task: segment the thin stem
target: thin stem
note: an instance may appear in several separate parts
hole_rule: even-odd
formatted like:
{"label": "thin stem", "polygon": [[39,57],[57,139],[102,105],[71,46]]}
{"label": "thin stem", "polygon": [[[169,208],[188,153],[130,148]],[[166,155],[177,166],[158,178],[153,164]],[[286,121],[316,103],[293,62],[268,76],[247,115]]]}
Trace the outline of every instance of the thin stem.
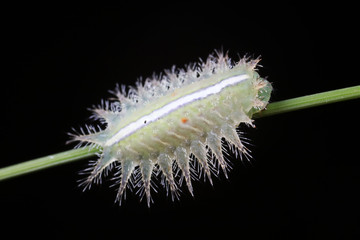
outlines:
{"label": "thin stem", "polygon": [[95,149],[84,148],[80,148],[66,151],[59,153],[43,157],[20,163],[16,164],[6,167],[0,169],[0,181],[6,179],[17,176],[32,172],[43,169],[63,164],[69,162],[71,162],[89,157],[94,155],[99,150]]}
{"label": "thin stem", "polygon": [[[328,104],[353,99],[360,98],[360,86],[356,86],[320,93],[271,103],[267,107],[267,109],[254,115],[254,118],[264,117],[307,108]],[[91,149],[84,147],[86,148],[75,149],[44,157],[13,165],[6,167],[0,169],[0,181],[28,173],[54,166],[94,156],[99,150],[95,148]]]}
{"label": "thin stem", "polygon": [[294,98],[271,103],[267,106],[266,110],[257,113],[252,117],[258,118],[289,112],[307,108],[333,103],[343,101],[360,98],[360,85],[356,86],[334,90],[315,94]]}

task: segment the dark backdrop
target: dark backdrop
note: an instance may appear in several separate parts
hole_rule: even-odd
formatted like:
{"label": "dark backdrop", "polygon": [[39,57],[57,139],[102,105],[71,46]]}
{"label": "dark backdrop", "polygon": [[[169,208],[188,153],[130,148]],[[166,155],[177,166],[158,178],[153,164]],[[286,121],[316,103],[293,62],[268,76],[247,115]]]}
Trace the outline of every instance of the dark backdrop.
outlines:
{"label": "dark backdrop", "polygon": [[[66,134],[73,127],[77,128],[85,123],[90,114],[86,109],[110,96],[107,90],[114,89],[116,83],[133,84],[139,76],[148,77],[174,65],[181,66],[205,57],[215,49],[225,48],[235,60],[238,55],[262,56],[260,74],[273,83],[274,89],[272,101],[280,100],[359,84],[358,63],[353,59],[358,41],[356,19],[349,6],[260,6],[259,2],[251,6],[209,2],[204,6],[182,3],[170,5],[103,6],[71,5],[23,5],[6,7],[2,27],[3,50],[6,62],[2,77],[1,88],[3,114],[1,167],[69,149],[65,142],[68,138]],[[250,237],[266,239],[282,237],[308,239],[329,235],[341,239],[354,238],[359,226],[359,185],[358,178],[360,170],[358,151],[359,141],[359,99],[256,120],[256,129],[243,129],[253,145],[251,149],[254,159],[250,165],[232,158],[233,168],[227,180],[222,176],[214,181],[214,186],[200,182],[194,183],[195,198],[191,197],[185,189],[180,201],[173,202],[161,191],[153,196],[155,202],[150,209],[133,194],[127,194],[127,199],[121,207],[114,203],[116,189],[108,189],[108,183],[84,193],[77,187],[78,171],[87,166],[85,160],[0,182],[1,234],[11,233],[16,236],[25,233],[28,237],[43,236],[62,239],[79,237],[113,239],[156,237],[170,239],[174,237],[209,239],[215,236],[221,239]]]}

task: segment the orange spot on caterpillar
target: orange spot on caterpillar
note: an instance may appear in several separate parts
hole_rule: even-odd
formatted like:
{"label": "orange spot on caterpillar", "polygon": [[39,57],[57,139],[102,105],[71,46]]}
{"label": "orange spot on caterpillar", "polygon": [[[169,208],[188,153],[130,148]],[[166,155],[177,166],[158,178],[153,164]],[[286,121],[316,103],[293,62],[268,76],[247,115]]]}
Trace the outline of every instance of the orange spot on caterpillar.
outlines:
{"label": "orange spot on caterpillar", "polygon": [[189,119],[184,117],[182,119],[181,117],[181,122],[184,123],[186,123]]}

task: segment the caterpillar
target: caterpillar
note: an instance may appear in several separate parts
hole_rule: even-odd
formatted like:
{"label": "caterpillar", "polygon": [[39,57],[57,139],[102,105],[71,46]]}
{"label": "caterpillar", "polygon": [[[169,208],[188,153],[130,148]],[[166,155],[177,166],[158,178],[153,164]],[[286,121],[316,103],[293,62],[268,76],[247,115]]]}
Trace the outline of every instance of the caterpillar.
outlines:
{"label": "caterpillar", "polygon": [[238,157],[250,157],[249,152],[237,128],[242,123],[254,127],[252,115],[264,109],[268,103],[272,89],[271,84],[257,73],[257,67],[260,59],[241,58],[235,63],[227,54],[220,51],[214,51],[205,61],[201,60],[197,63],[190,64],[183,68],[174,67],[164,71],[163,75],[136,81],[136,87],[116,86],[115,91],[110,92],[116,97],[105,101],[91,109],[93,113],[91,118],[100,122],[105,128],[95,125],[85,125],[86,131],[81,127],[81,133],[74,131],[69,142],[79,142],[76,147],[88,146],[99,148],[98,160],[91,162],[89,167],[82,172],[88,175],[81,181],[80,185],[84,190],[90,188],[92,184],[99,184],[115,168],[114,180],[118,188],[115,201],[121,205],[122,199],[126,199],[126,189],[135,189],[141,200],[146,196],[146,201],[149,208],[152,201],[151,192],[156,190],[154,180],[160,177],[161,184],[166,190],[167,195],[171,195],[172,200],[179,197],[181,185],[185,182],[189,193],[193,195],[192,181],[199,179],[208,180],[212,185],[212,176],[218,176],[221,172],[227,177],[229,166],[224,145]]}

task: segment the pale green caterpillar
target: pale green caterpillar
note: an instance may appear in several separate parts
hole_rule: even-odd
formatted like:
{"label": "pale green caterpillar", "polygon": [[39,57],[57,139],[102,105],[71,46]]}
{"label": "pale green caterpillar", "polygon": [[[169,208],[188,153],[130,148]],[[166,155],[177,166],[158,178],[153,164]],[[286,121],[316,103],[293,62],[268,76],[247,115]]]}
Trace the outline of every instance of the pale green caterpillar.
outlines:
{"label": "pale green caterpillar", "polygon": [[244,58],[235,63],[226,55],[219,51],[208,57],[206,61],[190,65],[185,69],[178,69],[174,67],[159,78],[147,79],[143,82],[138,81],[135,88],[130,87],[127,92],[124,86],[115,90],[116,101],[105,101],[97,108],[93,109],[93,118],[107,124],[105,130],[97,129],[93,126],[86,126],[87,134],[82,129],[82,134],[72,134],[72,141],[80,141],[79,147],[85,144],[102,149],[99,159],[85,172],[91,172],[81,185],[89,189],[92,183],[100,183],[103,176],[107,174],[110,169],[115,166],[119,186],[116,201],[121,202],[127,187],[137,189],[141,198],[146,195],[148,207],[151,202],[152,178],[153,174],[157,175],[161,173],[162,183],[173,198],[178,196],[178,190],[184,179],[190,193],[193,194],[192,179],[199,179],[202,175],[212,183],[211,174],[218,176],[220,168],[227,178],[228,164],[223,153],[222,138],[228,143],[229,149],[241,157],[249,154],[246,148],[240,139],[236,129],[242,122],[253,127],[252,115],[265,108],[268,103],[272,89],[271,84],[259,76],[255,69],[259,59],[251,60]]}

